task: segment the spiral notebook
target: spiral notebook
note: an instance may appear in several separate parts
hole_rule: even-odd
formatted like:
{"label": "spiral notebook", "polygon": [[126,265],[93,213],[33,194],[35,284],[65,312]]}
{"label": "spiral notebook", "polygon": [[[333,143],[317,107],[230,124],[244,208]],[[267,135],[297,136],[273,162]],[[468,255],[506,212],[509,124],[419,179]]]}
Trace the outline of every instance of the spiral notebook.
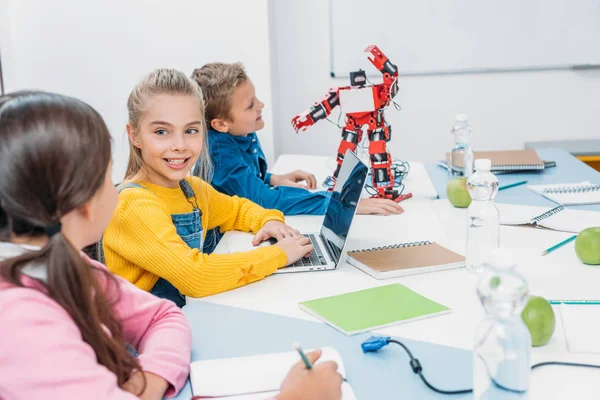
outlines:
{"label": "spiral notebook", "polygon": [[[536,151],[532,149],[527,150],[492,151],[477,151],[473,153],[474,159],[490,159],[492,163],[491,173],[502,173],[528,171],[545,170],[547,163],[540,159]],[[449,163],[450,157],[450,153],[446,153],[446,167]],[[455,165],[455,168],[459,168],[465,167],[462,165]],[[549,167],[554,165],[548,164]]]}
{"label": "spiral notebook", "polygon": [[465,263],[464,257],[434,242],[422,241],[418,242],[411,242],[348,252],[347,262],[373,277],[377,279],[383,279],[431,272],[463,267]]}
{"label": "spiral notebook", "polygon": [[543,185],[529,185],[528,188],[533,191],[544,196],[545,197],[554,202],[563,205],[575,205],[596,204],[600,204],[600,184],[593,184],[587,181],[576,183]]}
{"label": "spiral notebook", "polygon": [[568,209],[561,205],[550,209],[542,207],[538,207],[509,204],[500,204],[496,204],[500,212],[500,223],[503,225],[527,225],[560,231],[575,233],[577,234],[587,227],[600,226],[600,212]]}

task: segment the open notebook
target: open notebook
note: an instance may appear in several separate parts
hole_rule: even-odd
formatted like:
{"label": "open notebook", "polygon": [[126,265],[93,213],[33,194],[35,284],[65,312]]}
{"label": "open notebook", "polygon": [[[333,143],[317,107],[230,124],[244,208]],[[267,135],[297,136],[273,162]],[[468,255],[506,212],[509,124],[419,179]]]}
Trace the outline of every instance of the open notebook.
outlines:
{"label": "open notebook", "polygon": [[434,242],[422,241],[404,243],[393,245],[353,251],[348,252],[348,263],[377,279],[382,279],[417,274],[461,267],[465,266],[464,257]]}
{"label": "open notebook", "polygon": [[[265,400],[277,395],[282,382],[293,365],[301,360],[297,352],[290,352],[231,358],[197,361],[190,363],[190,378],[193,394],[202,398],[213,398],[227,400]],[[322,349],[322,354],[317,364],[324,361],[335,361],[338,366],[338,372],[346,379],[345,369],[340,354],[333,348],[327,347]],[[342,386],[342,400],[357,400],[349,384],[345,381]]]}
{"label": "open notebook", "polygon": [[561,205],[557,207],[549,209],[544,207],[539,207],[509,204],[496,204],[500,212],[500,223],[503,225],[530,225],[534,227],[541,227],[554,230],[574,233],[578,233],[589,227],[600,226],[600,212],[577,210],[568,209]]}
{"label": "open notebook", "polygon": [[575,205],[596,204],[600,204],[600,184],[593,184],[587,181],[577,183],[542,185],[529,185],[528,188],[533,191],[544,196],[552,201],[562,205]]}

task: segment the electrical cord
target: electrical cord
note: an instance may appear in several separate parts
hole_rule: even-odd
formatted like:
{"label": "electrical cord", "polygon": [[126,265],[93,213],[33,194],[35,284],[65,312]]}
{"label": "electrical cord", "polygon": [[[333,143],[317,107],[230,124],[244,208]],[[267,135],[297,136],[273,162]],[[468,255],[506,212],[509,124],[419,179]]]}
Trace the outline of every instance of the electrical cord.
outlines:
{"label": "electrical cord", "polygon": [[[364,353],[376,351],[390,343],[399,344],[405,351],[410,359],[409,365],[414,373],[418,375],[425,385],[431,390],[437,393],[448,395],[473,393],[473,389],[445,390],[437,388],[428,381],[423,374],[423,368],[419,360],[415,358],[407,346],[401,342],[390,337],[376,336],[372,336],[360,345]],[[600,369],[600,365],[553,361],[541,362],[532,366],[531,370],[541,367],[550,365],[592,368]],[[492,378],[488,369],[488,375],[492,383],[498,388],[502,390],[514,393],[525,393],[525,390],[512,389],[502,385]]]}
{"label": "electrical cord", "polygon": [[[399,194],[402,194],[405,188],[403,181],[410,171],[410,165],[408,161],[403,161],[397,160],[392,163],[390,169],[392,170],[394,177],[394,184],[393,189],[397,190]],[[376,196],[378,192],[371,183],[373,181],[369,178],[365,185],[365,189],[370,196]],[[370,177],[372,175],[372,171],[369,174]]]}

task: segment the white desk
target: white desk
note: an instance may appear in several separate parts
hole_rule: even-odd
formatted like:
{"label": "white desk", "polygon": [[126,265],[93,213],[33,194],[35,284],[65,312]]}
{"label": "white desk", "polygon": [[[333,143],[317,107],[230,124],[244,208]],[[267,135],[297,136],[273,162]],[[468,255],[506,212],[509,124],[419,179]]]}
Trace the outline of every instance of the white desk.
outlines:
{"label": "white desk", "polygon": [[[188,302],[203,301],[311,320],[315,319],[298,308],[298,302],[396,282],[401,283],[422,294],[451,308],[450,314],[383,329],[379,333],[472,350],[475,328],[484,313],[475,292],[476,276],[463,269],[446,271],[378,281],[344,262],[336,270],[304,273],[278,274],[242,288],[201,299],[188,299]],[[541,250],[569,236],[571,234],[530,228],[502,226],[501,231],[501,247],[514,249],[518,267],[528,281],[531,293],[550,298],[598,298],[600,293],[600,267],[584,266],[576,257],[571,243],[545,257],[538,255]],[[440,242],[464,254],[465,234],[465,209],[455,209],[445,200],[414,198],[402,202],[406,212],[402,215],[386,217],[376,216],[357,216],[349,235],[348,250],[422,239],[416,235]],[[600,372],[591,369],[556,367],[545,367],[533,373],[529,399],[561,399],[572,398],[583,399],[600,397]],[[532,349],[533,363],[548,360],[565,360],[600,364],[600,355],[567,353],[559,312],[555,333],[547,346]],[[288,224],[304,231],[317,231],[323,217],[305,216],[287,217]],[[272,170],[278,174],[298,167],[312,172],[319,177],[328,173],[313,167],[325,165],[316,158],[309,164],[300,164],[291,168],[289,155],[284,165],[278,161]],[[227,252],[227,233],[217,248],[217,252]],[[437,225],[442,227],[436,230],[427,227]]]}

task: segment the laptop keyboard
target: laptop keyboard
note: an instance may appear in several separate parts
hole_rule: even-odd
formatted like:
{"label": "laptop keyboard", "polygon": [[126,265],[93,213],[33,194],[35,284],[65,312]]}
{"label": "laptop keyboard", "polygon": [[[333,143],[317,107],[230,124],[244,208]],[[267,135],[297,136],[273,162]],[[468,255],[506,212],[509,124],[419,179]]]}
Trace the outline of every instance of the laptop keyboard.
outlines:
{"label": "laptop keyboard", "polygon": [[292,267],[315,266],[320,266],[327,265],[327,262],[320,247],[319,243],[316,238],[314,234],[309,234],[305,236],[307,236],[311,242],[314,248],[314,250],[308,258],[302,258],[293,264],[286,267],[287,268]]}

